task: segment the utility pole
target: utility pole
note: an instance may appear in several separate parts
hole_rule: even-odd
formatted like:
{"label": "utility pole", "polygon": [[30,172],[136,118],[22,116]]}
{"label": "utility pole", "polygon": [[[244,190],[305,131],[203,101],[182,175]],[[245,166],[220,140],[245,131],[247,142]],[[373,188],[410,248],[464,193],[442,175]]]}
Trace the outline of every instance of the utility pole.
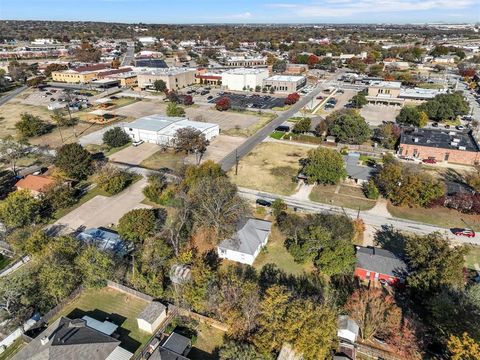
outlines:
{"label": "utility pole", "polygon": [[67,110],[69,115],[70,124],[71,122],[72,126],[74,137],[78,137],[76,135],[75,127],[75,124],[73,123],[72,118],[70,107],[71,101],[70,90],[68,89],[66,89],[66,93],[68,98]]}

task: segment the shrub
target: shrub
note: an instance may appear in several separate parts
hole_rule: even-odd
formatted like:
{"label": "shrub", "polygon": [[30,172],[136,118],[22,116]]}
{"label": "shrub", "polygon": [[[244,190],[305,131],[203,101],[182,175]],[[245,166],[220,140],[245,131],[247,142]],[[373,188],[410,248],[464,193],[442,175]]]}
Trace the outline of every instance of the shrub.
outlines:
{"label": "shrub", "polygon": [[100,188],[105,191],[110,195],[114,195],[120,192],[130,185],[133,179],[133,175],[125,170],[119,169],[112,166],[105,166],[95,175],[95,180]]}
{"label": "shrub", "polygon": [[103,136],[103,142],[110,147],[114,148],[123,146],[130,142],[130,137],[119,127],[115,127],[105,132]]}
{"label": "shrub", "polygon": [[185,110],[180,106],[176,103],[171,102],[171,103],[168,104],[166,112],[167,116],[174,117],[181,117],[185,116]]}
{"label": "shrub", "polygon": [[164,176],[157,174],[152,174],[148,176],[148,184],[143,190],[143,194],[151,201],[159,204],[163,203],[162,194],[168,185]]}
{"label": "shrub", "polygon": [[374,199],[374,200],[378,199],[380,194],[378,189],[373,180],[374,179],[370,179],[368,182],[363,184],[363,191],[365,195],[368,199]]}
{"label": "shrub", "polygon": [[75,143],[63,145],[57,152],[57,156],[55,161],[55,165],[68,177],[78,180],[86,179],[92,172],[92,163],[91,154],[79,144]]}
{"label": "shrub", "polygon": [[286,106],[287,105],[292,105],[296,103],[300,99],[300,95],[299,94],[295,92],[296,93],[292,93],[287,96],[284,102]]}

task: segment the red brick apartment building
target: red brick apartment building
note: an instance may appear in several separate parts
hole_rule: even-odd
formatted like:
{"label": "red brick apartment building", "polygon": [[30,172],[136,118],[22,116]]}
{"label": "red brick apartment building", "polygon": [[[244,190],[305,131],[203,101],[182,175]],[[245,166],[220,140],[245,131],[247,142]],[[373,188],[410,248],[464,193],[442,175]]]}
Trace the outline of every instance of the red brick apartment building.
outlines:
{"label": "red brick apartment building", "polygon": [[402,156],[422,159],[434,159],[439,162],[447,162],[468,165],[476,165],[480,164],[480,147],[473,136],[471,131],[459,131],[447,129],[431,129],[403,128],[401,135],[397,154]]}

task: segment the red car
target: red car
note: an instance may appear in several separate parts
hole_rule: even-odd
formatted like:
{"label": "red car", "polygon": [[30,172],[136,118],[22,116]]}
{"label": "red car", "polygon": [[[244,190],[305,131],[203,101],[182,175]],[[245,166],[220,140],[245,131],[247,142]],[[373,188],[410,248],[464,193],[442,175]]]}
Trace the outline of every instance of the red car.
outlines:
{"label": "red car", "polygon": [[423,163],[431,164],[435,164],[438,162],[434,159],[432,158],[429,158],[421,160],[423,161]]}
{"label": "red car", "polygon": [[470,229],[456,229],[452,230],[453,234],[457,236],[464,236],[469,238],[473,238],[476,235],[474,231]]}
{"label": "red car", "polygon": [[317,96],[316,99],[321,100],[323,99],[323,96]]}

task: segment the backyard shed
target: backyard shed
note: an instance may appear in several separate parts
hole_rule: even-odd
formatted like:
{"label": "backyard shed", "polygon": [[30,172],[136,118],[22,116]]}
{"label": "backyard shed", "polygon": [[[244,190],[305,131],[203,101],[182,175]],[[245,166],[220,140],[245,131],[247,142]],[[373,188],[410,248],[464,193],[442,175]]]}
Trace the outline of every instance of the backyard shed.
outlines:
{"label": "backyard shed", "polygon": [[160,303],[156,301],[152,301],[137,317],[138,328],[150,334],[154,333],[165,319],[167,315],[167,307]]}

